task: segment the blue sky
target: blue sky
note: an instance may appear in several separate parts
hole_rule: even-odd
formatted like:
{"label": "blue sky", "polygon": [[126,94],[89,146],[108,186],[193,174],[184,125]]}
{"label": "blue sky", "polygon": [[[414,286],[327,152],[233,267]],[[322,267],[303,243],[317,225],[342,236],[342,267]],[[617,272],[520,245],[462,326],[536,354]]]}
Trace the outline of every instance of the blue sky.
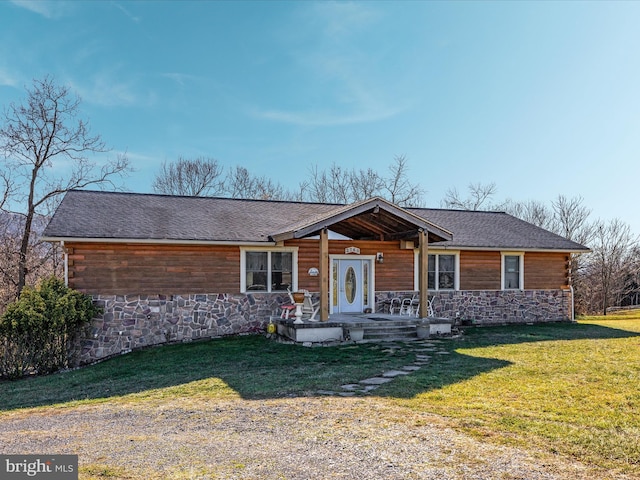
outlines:
{"label": "blue sky", "polygon": [[640,168],[640,2],[418,2],[278,2],[258,1],[178,2],[126,1],[56,2],[0,1],[0,106],[23,99],[25,85],[48,74],[80,93],[83,113],[114,152],[127,151],[136,171],[126,182],[131,191],[148,192],[160,163],[184,157],[211,156],[228,166],[243,165],[252,172],[294,187],[309,174],[309,166],[386,169],[397,155],[406,155],[413,180],[425,186],[427,206],[438,206],[448,188],[464,190],[470,182],[497,183],[497,199],[549,201],[558,195],[582,196],[596,219],[620,218],[640,234],[637,187]]}

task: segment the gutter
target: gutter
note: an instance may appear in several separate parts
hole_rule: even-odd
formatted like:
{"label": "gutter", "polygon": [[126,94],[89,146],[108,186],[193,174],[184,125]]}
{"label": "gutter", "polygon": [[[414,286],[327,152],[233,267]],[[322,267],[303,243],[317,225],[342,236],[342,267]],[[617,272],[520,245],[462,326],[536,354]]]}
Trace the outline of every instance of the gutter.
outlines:
{"label": "gutter", "polygon": [[218,241],[213,240],[209,241],[205,240],[186,240],[164,239],[139,239],[117,238],[101,238],[61,237],[52,237],[44,236],[39,240],[50,242],[60,242],[64,245],[64,242],[93,243],[149,244],[170,245],[231,245],[235,246],[239,245],[252,246],[275,246],[278,244],[273,241],[234,241],[230,240]]}
{"label": "gutter", "polygon": [[590,253],[592,249],[586,249],[582,250],[574,249],[544,248],[537,247],[532,248],[515,246],[491,247],[473,246],[449,245],[438,245],[431,243],[429,245],[429,250],[476,251],[495,251],[499,252],[506,251],[536,252],[543,253],[562,253],[583,254]]}

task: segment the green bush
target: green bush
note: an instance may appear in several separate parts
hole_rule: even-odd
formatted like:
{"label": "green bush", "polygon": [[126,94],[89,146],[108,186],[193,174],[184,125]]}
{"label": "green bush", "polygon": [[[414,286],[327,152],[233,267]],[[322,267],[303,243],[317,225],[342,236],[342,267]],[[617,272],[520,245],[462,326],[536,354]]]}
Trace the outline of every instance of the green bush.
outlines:
{"label": "green bush", "polygon": [[35,289],[25,288],[17,301],[9,305],[0,320],[0,377],[9,378],[18,378],[28,374],[47,374],[69,366],[69,354],[74,340],[83,326],[101,312],[92,302],[91,297],[69,288],[59,279],[52,277],[45,280]]}

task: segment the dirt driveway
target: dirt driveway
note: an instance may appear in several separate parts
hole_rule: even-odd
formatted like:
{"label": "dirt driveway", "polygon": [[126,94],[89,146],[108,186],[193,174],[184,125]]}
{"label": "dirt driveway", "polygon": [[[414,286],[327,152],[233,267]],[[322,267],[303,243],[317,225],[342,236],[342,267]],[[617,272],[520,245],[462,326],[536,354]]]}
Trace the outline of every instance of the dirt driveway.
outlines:
{"label": "dirt driveway", "polygon": [[211,402],[190,398],[173,398],[166,402],[138,408],[115,403],[89,406],[41,409],[36,412],[14,412],[0,415],[0,443],[3,454],[79,454],[80,478],[153,478],[182,479],[192,478],[257,479],[487,479],[551,479],[626,478],[592,470],[582,465],[549,455],[489,444],[456,432],[447,427],[445,419],[425,413],[413,413],[376,398],[315,397],[260,401],[236,400]]}

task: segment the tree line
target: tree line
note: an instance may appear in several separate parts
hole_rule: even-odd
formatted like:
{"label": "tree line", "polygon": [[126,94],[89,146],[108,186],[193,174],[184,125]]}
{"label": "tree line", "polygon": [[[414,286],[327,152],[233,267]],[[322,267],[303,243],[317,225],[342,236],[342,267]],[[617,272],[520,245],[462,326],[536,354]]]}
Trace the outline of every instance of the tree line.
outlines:
{"label": "tree line", "polygon": [[[66,86],[58,85],[51,76],[36,80],[28,87],[23,102],[6,105],[0,120],[0,149],[3,159],[0,169],[0,311],[19,296],[23,288],[51,275],[62,276],[62,253],[59,247],[40,241],[40,234],[64,194],[69,190],[87,188],[122,189],[123,179],[132,170],[127,155],[112,155],[100,135],[91,134],[88,122],[81,117],[79,97]],[[609,306],[640,305],[640,252],[637,239],[631,232],[629,225],[618,219],[606,222],[593,219],[582,198],[568,198],[560,194],[548,204],[536,200],[496,202],[497,186],[493,184],[470,184],[463,193],[454,188],[448,190],[439,205],[444,208],[503,211],[591,248],[592,253],[572,256],[571,261],[577,311],[581,313],[605,312]],[[400,155],[394,158],[383,173],[370,169],[345,168],[335,163],[326,168],[311,164],[307,178],[293,189],[264,176],[256,176],[243,166],[226,166],[212,157],[182,158],[161,164],[153,182],[153,191],[158,194],[320,202],[344,204],[379,196],[403,207],[424,207],[426,192],[421,185],[412,181],[407,157]]]}

